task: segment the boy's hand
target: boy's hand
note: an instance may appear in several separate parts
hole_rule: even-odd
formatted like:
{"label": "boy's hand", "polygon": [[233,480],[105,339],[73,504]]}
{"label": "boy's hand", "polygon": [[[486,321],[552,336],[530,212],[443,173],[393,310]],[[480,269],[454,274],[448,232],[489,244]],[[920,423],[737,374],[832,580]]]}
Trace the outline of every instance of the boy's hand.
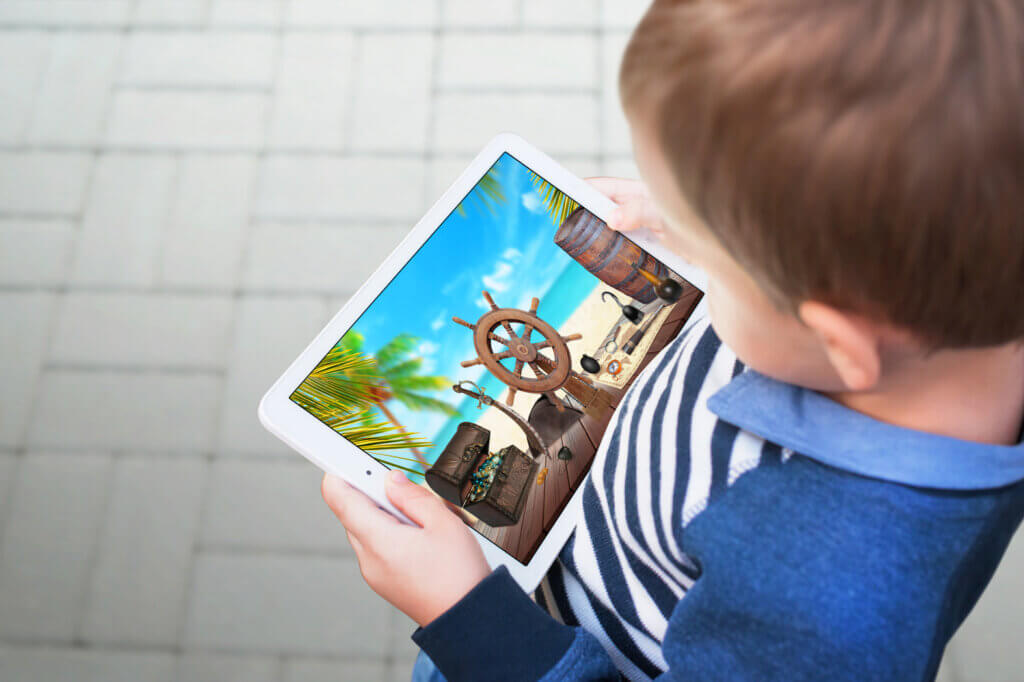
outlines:
{"label": "boy's hand", "polygon": [[591,177],[584,180],[608,197],[619,206],[609,217],[608,224],[611,228],[621,232],[626,232],[642,228],[649,228],[658,240],[663,239],[665,232],[665,224],[648,192],[647,187],[641,181],[609,177]]}
{"label": "boy's hand", "polygon": [[480,547],[465,524],[447,508],[444,502],[422,486],[412,483],[400,471],[391,471],[386,491],[391,503],[421,527],[408,526],[380,508],[367,496],[335,476],[325,475],[322,484],[323,498],[344,526],[359,563],[363,577],[371,588],[423,627],[450,608],[491,572]]}

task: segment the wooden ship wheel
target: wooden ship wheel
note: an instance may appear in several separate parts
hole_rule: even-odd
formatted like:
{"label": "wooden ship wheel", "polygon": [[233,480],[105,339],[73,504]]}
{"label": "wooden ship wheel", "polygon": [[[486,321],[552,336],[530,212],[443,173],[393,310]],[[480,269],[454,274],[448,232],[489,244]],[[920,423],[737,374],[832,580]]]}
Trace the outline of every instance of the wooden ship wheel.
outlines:
{"label": "wooden ship wheel", "polygon": [[[486,289],[482,294],[490,309],[473,324],[454,316],[453,321],[472,330],[476,358],[460,363],[466,368],[482,364],[498,379],[510,387],[505,402],[511,407],[518,391],[543,394],[559,409],[564,409],[564,404],[554,391],[564,389],[587,407],[595,402],[595,395],[602,404],[604,391],[593,388],[591,379],[574,371],[568,343],[582,338],[581,334],[562,335],[552,326],[536,315],[540,300],[534,296],[529,311],[513,308],[500,308]],[[528,366],[532,376],[525,374]]]}

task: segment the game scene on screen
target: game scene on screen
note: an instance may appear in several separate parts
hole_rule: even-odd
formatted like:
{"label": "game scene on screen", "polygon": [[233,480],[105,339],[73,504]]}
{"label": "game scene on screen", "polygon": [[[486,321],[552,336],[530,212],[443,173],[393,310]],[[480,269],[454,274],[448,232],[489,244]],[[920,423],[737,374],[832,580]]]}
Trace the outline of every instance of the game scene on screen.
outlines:
{"label": "game scene on screen", "polygon": [[589,470],[612,413],[638,372],[680,332],[702,296],[699,290],[506,152],[494,164],[293,393],[290,399],[385,466],[398,469],[442,498],[466,523],[524,564],[528,562]]}

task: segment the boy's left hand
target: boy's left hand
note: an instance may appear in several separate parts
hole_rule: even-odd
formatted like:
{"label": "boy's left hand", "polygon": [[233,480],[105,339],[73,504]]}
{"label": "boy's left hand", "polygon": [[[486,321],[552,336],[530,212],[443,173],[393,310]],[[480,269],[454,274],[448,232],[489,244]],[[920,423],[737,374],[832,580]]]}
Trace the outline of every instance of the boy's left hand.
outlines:
{"label": "boy's left hand", "polygon": [[421,527],[406,525],[378,506],[368,496],[333,475],[325,475],[322,484],[322,496],[344,526],[359,563],[362,575],[371,588],[406,614],[421,626],[425,626],[451,607],[491,572],[480,547],[463,521],[448,509],[444,502],[426,489],[408,480],[401,472],[392,471],[385,491],[392,504]]}

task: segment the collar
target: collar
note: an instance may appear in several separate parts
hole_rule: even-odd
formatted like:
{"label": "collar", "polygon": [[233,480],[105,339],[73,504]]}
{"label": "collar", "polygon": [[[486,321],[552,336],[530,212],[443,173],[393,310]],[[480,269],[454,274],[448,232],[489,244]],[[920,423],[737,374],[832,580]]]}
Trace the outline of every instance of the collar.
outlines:
{"label": "collar", "polygon": [[850,409],[814,391],[780,382],[748,369],[737,376],[708,399],[707,407],[722,419],[795,452],[831,466],[865,476],[918,487],[957,490],[987,489],[1005,486],[1024,479],[1024,441],[1012,446],[978,443],[887,424]]}

